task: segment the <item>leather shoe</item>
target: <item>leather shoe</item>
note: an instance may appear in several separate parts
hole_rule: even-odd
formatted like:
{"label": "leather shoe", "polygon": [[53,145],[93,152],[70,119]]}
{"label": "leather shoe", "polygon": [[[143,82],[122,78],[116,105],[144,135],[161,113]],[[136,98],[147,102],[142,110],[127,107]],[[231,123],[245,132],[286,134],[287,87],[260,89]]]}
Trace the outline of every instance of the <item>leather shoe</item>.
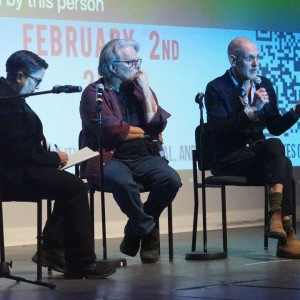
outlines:
{"label": "leather shoe", "polygon": [[[44,245],[42,245],[41,254],[41,263],[43,267],[47,267],[52,269],[58,272],[64,273],[66,270],[66,266],[65,262],[64,251],[61,249],[47,248],[46,249]],[[33,262],[37,263],[38,259],[38,256],[36,252],[32,259]]]}
{"label": "leather shoe", "polygon": [[66,272],[64,274],[64,278],[69,279],[100,279],[105,278],[115,273],[116,272],[116,268],[115,263],[110,261],[103,260],[101,261],[96,261],[89,263],[85,265],[72,266],[68,267],[67,268]]}
{"label": "leather shoe", "polygon": [[269,220],[269,225],[267,229],[267,234],[269,238],[280,239],[286,241],[287,237],[287,235],[284,229],[283,228],[282,218],[281,213],[281,209],[278,209],[273,212],[272,212],[270,217]]}
{"label": "leather shoe", "polygon": [[279,240],[277,246],[277,251],[276,253],[277,257],[283,258],[294,259],[300,259],[300,242],[297,238],[297,237],[293,228],[292,227],[287,230],[287,240],[285,241]]}
{"label": "leather shoe", "polygon": [[120,251],[124,254],[134,257],[138,252],[140,248],[140,237],[133,231],[132,224],[130,220],[129,219],[124,229],[124,237],[120,245]]}
{"label": "leather shoe", "polygon": [[156,263],[159,259],[160,255],[159,242],[159,232],[158,228],[154,228],[151,232],[144,237],[142,238],[140,254],[141,259],[142,263]]}

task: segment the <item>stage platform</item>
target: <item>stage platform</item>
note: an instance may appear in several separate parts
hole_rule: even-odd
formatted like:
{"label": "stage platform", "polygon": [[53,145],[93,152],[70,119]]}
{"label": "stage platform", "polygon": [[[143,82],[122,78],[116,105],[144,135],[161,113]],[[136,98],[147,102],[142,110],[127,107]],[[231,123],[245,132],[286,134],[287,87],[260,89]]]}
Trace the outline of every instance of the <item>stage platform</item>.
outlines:
{"label": "stage platform", "polygon": [[[161,258],[159,263],[146,265],[141,263],[139,256],[133,258],[127,257],[127,267],[118,268],[116,273],[107,279],[97,280],[65,280],[60,273],[54,272],[48,274],[47,270],[43,268],[43,280],[56,284],[56,289],[51,289],[21,282],[0,278],[0,300],[64,300],[68,299],[79,300],[111,299],[120,300],[154,300],[158,299],[169,300],[202,299],[236,299],[250,300],[274,299],[272,300],[283,299],[293,300],[300,299],[300,260],[280,259],[276,257],[276,240],[269,240],[269,249],[265,250],[263,246],[263,227],[246,228],[228,229],[228,242],[229,250],[228,259],[204,261],[185,261],[185,254],[191,250],[191,232],[174,234],[174,261],[169,263],[167,236],[162,234],[161,245]],[[35,264],[30,260],[35,251],[35,245],[6,247],[6,258],[13,261],[11,274],[34,278],[36,269]],[[221,231],[208,231],[208,250],[214,250],[221,249]],[[108,239],[109,258],[123,257],[118,249],[121,239]],[[101,258],[101,240],[96,240],[96,251],[99,258]],[[197,247],[198,252],[202,250],[201,232],[199,232]],[[298,224],[298,232],[300,232],[300,224]]]}

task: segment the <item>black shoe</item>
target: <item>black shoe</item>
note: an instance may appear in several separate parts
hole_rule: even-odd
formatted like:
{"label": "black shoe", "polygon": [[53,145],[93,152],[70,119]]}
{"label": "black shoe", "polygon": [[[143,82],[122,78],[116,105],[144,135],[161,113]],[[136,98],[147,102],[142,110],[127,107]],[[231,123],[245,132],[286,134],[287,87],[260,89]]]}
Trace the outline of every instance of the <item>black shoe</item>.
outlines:
{"label": "black shoe", "polygon": [[[58,272],[64,273],[66,271],[66,267],[64,253],[62,249],[47,248],[46,249],[44,245],[42,245],[41,256],[41,263],[43,267],[47,267],[52,269]],[[33,262],[37,263],[38,259],[37,252],[32,258]]]}
{"label": "black shoe", "polygon": [[69,279],[84,279],[82,278],[91,279],[100,279],[105,278],[115,273],[116,271],[116,267],[114,262],[104,260],[102,261],[98,261],[92,262],[84,266],[68,267],[65,273],[64,274],[64,278]]}
{"label": "black shoe", "polygon": [[124,254],[134,257],[138,252],[140,248],[140,237],[133,231],[131,221],[128,221],[124,229],[124,233],[125,233],[124,237],[120,245],[120,251]]}
{"label": "black shoe", "polygon": [[156,263],[159,259],[160,255],[159,250],[159,230],[155,227],[149,234],[142,238],[140,254],[141,259],[142,263]]}

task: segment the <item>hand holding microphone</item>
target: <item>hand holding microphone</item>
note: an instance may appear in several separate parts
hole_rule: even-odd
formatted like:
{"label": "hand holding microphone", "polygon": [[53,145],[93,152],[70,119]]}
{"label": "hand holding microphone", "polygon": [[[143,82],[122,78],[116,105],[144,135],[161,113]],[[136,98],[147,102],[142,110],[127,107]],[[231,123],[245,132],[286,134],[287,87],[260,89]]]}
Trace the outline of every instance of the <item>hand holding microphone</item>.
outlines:
{"label": "hand holding microphone", "polygon": [[269,98],[268,94],[266,90],[261,84],[261,79],[258,75],[257,77],[253,79],[254,84],[256,85],[258,89],[256,90],[254,94],[254,98],[253,102],[250,106],[253,110],[254,111],[260,111],[268,102],[269,104]]}

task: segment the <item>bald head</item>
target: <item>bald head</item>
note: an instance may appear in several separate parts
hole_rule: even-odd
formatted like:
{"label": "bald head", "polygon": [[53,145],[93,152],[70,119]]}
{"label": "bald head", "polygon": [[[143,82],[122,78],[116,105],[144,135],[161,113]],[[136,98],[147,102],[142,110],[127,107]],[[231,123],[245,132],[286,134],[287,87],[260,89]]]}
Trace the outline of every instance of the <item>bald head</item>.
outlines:
{"label": "bald head", "polygon": [[231,62],[231,56],[240,57],[244,55],[247,51],[247,49],[252,48],[250,49],[256,48],[257,50],[257,48],[254,42],[246,38],[242,37],[238,37],[231,41],[229,45],[228,46],[228,51],[227,49],[229,61]]}
{"label": "bald head", "polygon": [[228,58],[231,65],[231,71],[235,78],[239,81],[246,81],[253,78],[257,76],[258,67],[259,63],[259,50],[254,42],[246,38],[242,37],[238,37],[231,41],[228,47]]}

